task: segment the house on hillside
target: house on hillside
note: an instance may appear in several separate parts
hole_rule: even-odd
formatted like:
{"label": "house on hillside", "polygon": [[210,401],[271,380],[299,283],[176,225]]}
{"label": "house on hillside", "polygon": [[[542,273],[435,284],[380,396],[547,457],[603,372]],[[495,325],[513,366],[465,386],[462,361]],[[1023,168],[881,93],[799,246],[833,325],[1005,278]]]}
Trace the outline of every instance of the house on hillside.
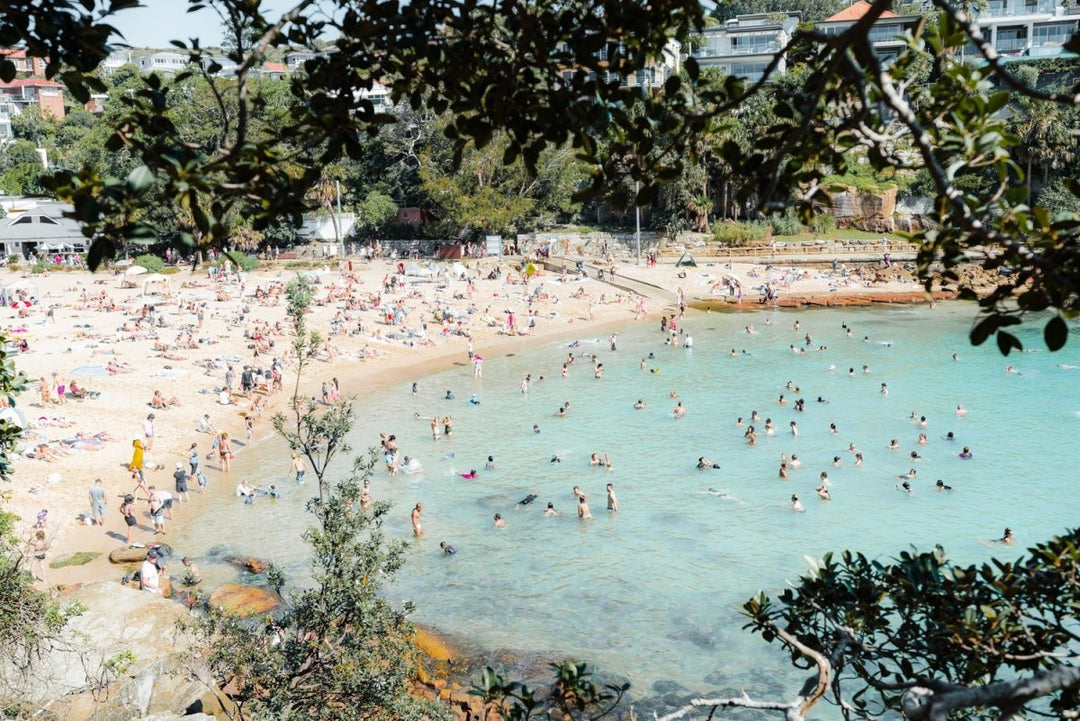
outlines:
{"label": "house on hillside", "polygon": [[[977,21],[987,39],[1001,55],[1033,57],[1046,57],[1058,55],[1065,52],[1063,46],[1078,29],[1080,18],[1080,8],[1073,3],[1067,8],[1058,0],[987,0],[984,7],[978,11]],[[974,55],[979,51],[969,46],[968,53]]]}
{"label": "house on hillside", "polygon": [[41,204],[0,221],[0,249],[5,257],[21,255],[25,258],[29,258],[41,252],[64,254],[85,252],[88,242],[79,223],[69,218],[64,217],[63,212],[72,210],[72,206],[51,202]]}
{"label": "house on hillside", "polygon": [[141,56],[135,59],[135,63],[142,73],[156,72],[166,74],[172,74],[181,72],[186,69],[190,62],[190,58],[185,54],[170,52],[157,52]]}
{"label": "house on hillside", "polygon": [[[886,66],[897,57],[906,45],[902,37],[907,30],[915,27],[922,19],[922,15],[901,16],[885,10],[871,28],[868,36],[876,55]],[[816,25],[815,29],[827,35],[841,34],[856,24],[873,6],[865,0],[858,1]]]}
{"label": "house on hillside", "polygon": [[44,58],[28,56],[25,49],[11,48],[0,48],[0,60],[6,60],[12,62],[15,68],[16,77],[21,77],[44,76],[46,72],[46,68],[47,60]]}
{"label": "house on hillside", "polygon": [[64,97],[64,88],[60,83],[36,78],[25,78],[4,82],[0,81],[0,103],[6,102],[19,112],[28,107],[38,107],[44,112],[53,115],[57,120],[65,118]]}

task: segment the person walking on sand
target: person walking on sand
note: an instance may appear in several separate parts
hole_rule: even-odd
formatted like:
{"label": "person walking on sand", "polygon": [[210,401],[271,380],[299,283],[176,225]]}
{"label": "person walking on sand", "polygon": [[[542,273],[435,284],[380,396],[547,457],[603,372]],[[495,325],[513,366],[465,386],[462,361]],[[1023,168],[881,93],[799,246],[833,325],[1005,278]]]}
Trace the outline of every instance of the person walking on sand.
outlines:
{"label": "person walking on sand", "polygon": [[137,522],[134,505],[135,497],[128,493],[124,498],[119,510],[124,519],[126,526],[126,534],[125,543],[130,547],[133,543],[133,532]]}
{"label": "person walking on sand", "polygon": [[414,535],[419,538],[423,533],[421,518],[421,512],[422,508],[420,503],[417,503],[411,513],[411,519]]}
{"label": "person walking on sand", "polygon": [[151,450],[152,448],[155,436],[155,426],[154,422],[155,418],[155,413],[150,413],[143,422],[144,439],[143,446],[145,450]]}
{"label": "person walking on sand", "polygon": [[34,532],[33,538],[29,541],[29,545],[31,553],[31,559],[29,565],[29,569],[35,579],[41,582],[45,581],[45,559],[50,546],[44,530],[40,529]]}
{"label": "person walking on sand", "polygon": [[104,487],[101,478],[95,480],[93,485],[89,488],[89,496],[91,509],[90,516],[92,525],[103,525],[107,505]]}
{"label": "person walking on sand", "polygon": [[219,434],[218,453],[221,464],[221,468],[223,472],[227,472],[231,471],[231,462],[233,455],[230,438],[228,433],[224,431]]}

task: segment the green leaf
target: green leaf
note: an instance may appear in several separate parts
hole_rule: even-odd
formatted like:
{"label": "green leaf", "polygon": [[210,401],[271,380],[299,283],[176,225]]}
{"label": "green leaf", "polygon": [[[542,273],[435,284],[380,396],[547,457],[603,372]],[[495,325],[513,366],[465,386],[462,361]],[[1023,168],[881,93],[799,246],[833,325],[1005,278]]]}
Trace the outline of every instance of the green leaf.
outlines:
{"label": "green leaf", "polygon": [[1014,335],[1005,331],[999,330],[996,337],[996,342],[1001,353],[1006,356],[1010,353],[1012,349],[1023,350],[1021,343]]}
{"label": "green leaf", "polygon": [[112,259],[115,255],[115,247],[112,241],[104,238],[98,238],[93,241],[87,253],[86,260],[88,266],[91,271],[96,270],[105,259]]}
{"label": "green leaf", "polygon": [[141,193],[154,182],[154,177],[153,172],[145,165],[140,165],[132,170],[127,178],[127,182],[132,191],[136,193]]}
{"label": "green leaf", "polygon": [[1048,321],[1044,328],[1044,339],[1049,350],[1054,351],[1060,350],[1066,344],[1068,336],[1068,327],[1061,315],[1056,315]]}

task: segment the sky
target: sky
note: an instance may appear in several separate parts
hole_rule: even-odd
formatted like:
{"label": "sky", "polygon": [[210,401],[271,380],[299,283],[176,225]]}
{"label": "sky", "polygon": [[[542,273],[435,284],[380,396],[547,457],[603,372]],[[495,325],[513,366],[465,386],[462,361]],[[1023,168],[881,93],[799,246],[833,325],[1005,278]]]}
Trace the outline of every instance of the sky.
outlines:
{"label": "sky", "polygon": [[[134,47],[168,48],[172,39],[187,40],[192,37],[199,37],[202,47],[219,46],[222,38],[220,19],[212,9],[205,9],[196,13],[187,13],[188,3],[184,0],[142,0],[142,7],[118,12],[111,22],[124,36],[123,42]],[[296,4],[291,0],[261,0],[265,15],[275,19]]]}

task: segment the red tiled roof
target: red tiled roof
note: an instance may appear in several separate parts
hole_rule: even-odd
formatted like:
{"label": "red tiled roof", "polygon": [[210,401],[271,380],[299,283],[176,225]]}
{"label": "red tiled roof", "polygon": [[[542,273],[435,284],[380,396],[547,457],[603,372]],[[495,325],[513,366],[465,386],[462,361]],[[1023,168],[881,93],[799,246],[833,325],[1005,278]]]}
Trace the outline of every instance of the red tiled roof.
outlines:
{"label": "red tiled roof", "polygon": [[0,88],[23,87],[53,87],[60,88],[64,87],[61,83],[40,79],[28,78],[30,79],[17,79],[7,82],[0,81]]}
{"label": "red tiled roof", "polygon": [[[871,3],[864,0],[858,0],[855,3],[826,19],[826,22],[839,21],[856,21],[862,18],[872,7]],[[894,13],[886,10],[881,13],[881,18],[893,18],[898,16]]]}
{"label": "red tiled roof", "polygon": [[25,49],[0,48],[0,55],[13,57],[16,58],[25,58],[27,57]]}
{"label": "red tiled roof", "polygon": [[268,72],[285,72],[285,67],[284,63],[266,62],[263,67],[264,70]]}

